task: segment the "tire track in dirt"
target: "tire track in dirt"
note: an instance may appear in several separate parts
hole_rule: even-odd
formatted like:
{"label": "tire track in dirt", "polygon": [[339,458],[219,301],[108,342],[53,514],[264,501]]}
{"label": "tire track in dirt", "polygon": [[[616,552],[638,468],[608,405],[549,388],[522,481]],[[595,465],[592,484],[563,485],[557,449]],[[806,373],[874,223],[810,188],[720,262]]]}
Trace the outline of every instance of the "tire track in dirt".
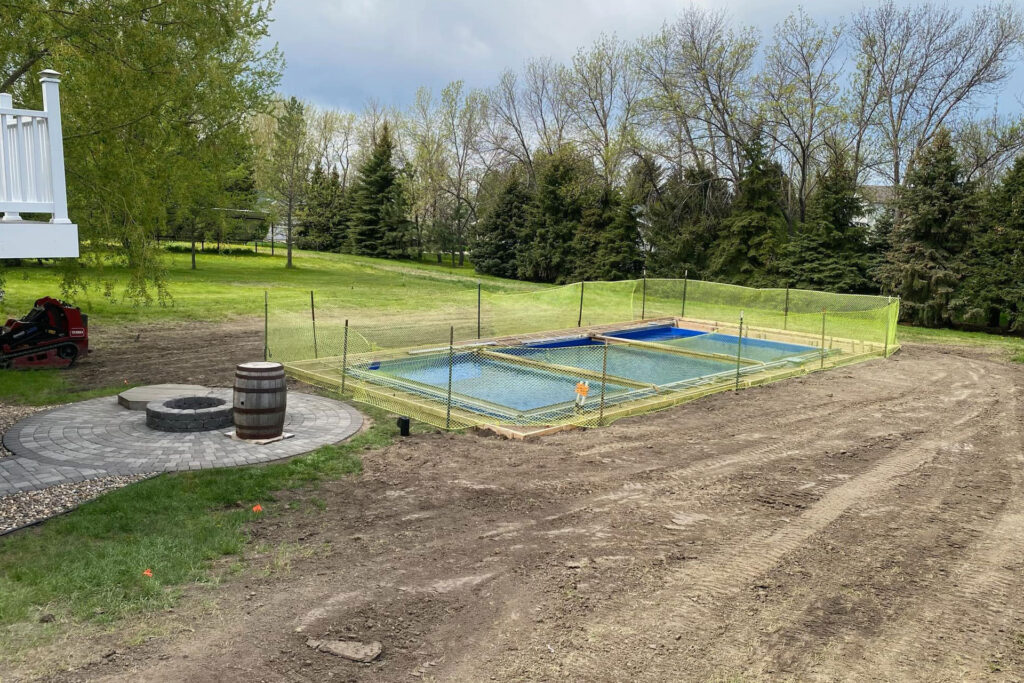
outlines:
{"label": "tire track in dirt", "polygon": [[[972,411],[944,424],[931,436],[906,442],[902,449],[872,466],[865,472],[833,488],[782,529],[757,533],[709,557],[670,571],[663,579],[661,589],[641,598],[631,597],[604,605],[582,624],[583,633],[561,644],[561,651],[571,651],[572,668],[578,672],[577,680],[585,680],[589,674],[608,670],[600,655],[601,645],[611,640],[627,646],[621,665],[616,667],[620,673],[658,670],[658,649],[649,643],[668,642],[679,638],[706,637],[718,624],[722,609],[732,597],[747,590],[750,584],[861,501],[884,494],[902,478],[933,459],[949,446],[950,440],[960,438],[962,427],[974,425],[966,435],[987,429],[993,420],[984,418],[989,412],[989,400],[980,407],[974,402]],[[957,397],[955,403],[967,403],[983,391],[970,390]],[[563,661],[563,674],[569,660]]]}
{"label": "tire track in dirt", "polygon": [[1007,648],[1022,647],[1018,637],[1024,629],[1024,621],[1019,610],[1024,579],[1024,567],[1019,552],[1024,544],[1024,443],[1019,425],[1024,419],[1020,388],[1012,394],[1013,407],[1002,411],[1004,430],[998,440],[1011,481],[1008,493],[1009,503],[964,559],[958,563],[948,577],[932,589],[942,598],[916,607],[874,639],[855,669],[864,675],[880,670],[899,672],[896,677],[909,676],[925,678],[954,677],[953,671],[960,671],[956,677],[999,672]]}

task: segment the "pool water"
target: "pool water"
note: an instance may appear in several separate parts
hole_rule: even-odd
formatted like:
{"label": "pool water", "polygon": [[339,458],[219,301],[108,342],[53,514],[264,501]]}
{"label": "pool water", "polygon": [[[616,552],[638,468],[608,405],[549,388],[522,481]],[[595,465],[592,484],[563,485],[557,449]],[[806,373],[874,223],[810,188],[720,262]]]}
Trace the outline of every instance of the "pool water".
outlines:
{"label": "pool water", "polygon": [[[607,344],[583,335],[526,344],[461,351],[450,356],[446,351],[364,363],[352,367],[351,374],[361,379],[447,403],[450,372],[452,405],[471,411],[501,418],[534,416],[530,419],[554,418],[572,412],[578,384],[586,381],[590,386],[586,407],[595,407],[601,394],[601,375],[606,365],[605,404],[649,396],[660,390],[699,385],[736,372],[737,336],[705,332],[665,325],[608,333],[624,342]],[[740,356],[746,361],[739,369],[740,374],[760,371],[768,364],[805,360],[821,352],[813,347],[743,337]],[[652,342],[702,354],[719,354],[715,358],[629,344],[630,341]]]}
{"label": "pool water", "polygon": [[[452,366],[452,392],[457,403],[460,396],[524,412],[575,401],[577,382],[586,381],[599,386],[590,395],[591,402],[598,391],[600,382],[590,378],[525,366],[512,360],[508,362],[474,353],[459,353],[454,356]],[[361,377],[380,383],[387,383],[388,379],[399,380],[395,383],[408,391],[410,381],[419,386],[419,393],[445,397],[448,385],[449,361],[447,352],[413,358],[379,362],[356,370]],[[608,383],[605,388],[606,398],[631,391],[629,387]]]}
{"label": "pool water", "polygon": [[[709,359],[691,357],[685,355],[613,344],[608,347],[607,372],[609,376],[618,377],[657,386],[665,386],[701,377],[735,370],[735,364]],[[603,344],[594,342],[598,348],[588,344],[576,346],[547,347],[525,346],[500,348],[497,352],[555,365],[578,367],[600,374],[604,363]]]}
{"label": "pool water", "polygon": [[[671,326],[657,326],[655,327],[609,333],[607,336],[631,340],[659,343],[694,352],[736,357],[738,336],[718,333],[708,333]],[[768,363],[789,359],[803,360],[820,354],[820,348],[789,343],[743,337],[740,355],[742,359]]]}

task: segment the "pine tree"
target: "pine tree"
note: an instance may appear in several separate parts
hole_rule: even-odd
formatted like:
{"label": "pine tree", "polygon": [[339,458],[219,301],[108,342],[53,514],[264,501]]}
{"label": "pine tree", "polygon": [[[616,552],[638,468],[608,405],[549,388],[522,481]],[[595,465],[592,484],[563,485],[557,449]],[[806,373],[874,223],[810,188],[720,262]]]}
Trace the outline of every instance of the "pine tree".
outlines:
{"label": "pine tree", "polygon": [[898,219],[892,230],[888,253],[878,272],[884,291],[902,297],[901,318],[912,323],[927,326],[940,326],[950,323],[949,302],[960,280],[956,256],[964,249],[970,234],[969,227],[977,217],[971,184],[964,178],[948,130],[941,129],[930,146],[923,150],[907,177],[907,183],[898,202]]}
{"label": "pine tree", "polygon": [[501,277],[514,278],[518,275],[516,258],[519,236],[524,232],[527,216],[527,208],[530,198],[524,175],[519,168],[515,168],[500,176],[485,179],[484,185],[497,184],[493,198],[481,203],[481,214],[477,225],[472,251],[472,258],[476,272]]}
{"label": "pine tree", "polygon": [[522,279],[544,282],[567,282],[576,269],[577,255],[573,250],[574,237],[583,217],[584,207],[588,205],[594,195],[596,177],[592,162],[582,156],[569,144],[556,150],[554,154],[538,157],[535,161],[536,186],[527,213],[527,220],[520,238],[517,256],[517,274]]}
{"label": "pine tree", "polygon": [[653,200],[646,203],[642,217],[642,235],[647,248],[646,265],[648,275],[658,277],[696,277],[708,272],[708,263],[715,238],[720,233],[722,221],[729,215],[731,199],[728,187],[707,168],[697,167],[674,172],[652,193]]}
{"label": "pine tree", "polygon": [[960,262],[961,270],[965,275],[949,307],[965,322],[1017,332],[1024,331],[1024,156],[1020,156],[1000,183],[986,194],[979,228],[973,234]]}
{"label": "pine tree", "polygon": [[339,176],[336,169],[325,171],[317,162],[311,174],[307,194],[305,214],[303,223],[304,233],[302,243],[305,248],[323,251],[331,251],[338,248],[337,239],[338,228],[343,223],[342,204],[344,199]]}
{"label": "pine tree", "polygon": [[393,163],[395,144],[389,124],[384,122],[368,157],[359,168],[350,193],[350,199],[346,214],[351,251],[356,254],[390,258],[401,258],[407,256],[411,226],[407,216],[405,197],[398,170]]}
{"label": "pine tree", "polygon": [[855,173],[842,155],[834,155],[825,171],[819,178],[814,193],[809,200],[806,224],[801,225],[797,234],[783,248],[780,270],[783,278],[791,287],[841,292],[870,292],[874,288],[869,274],[875,263],[868,244],[865,225],[857,221],[864,212],[864,204],[859,196]]}
{"label": "pine tree", "polygon": [[617,192],[613,189],[606,186],[599,193],[596,199],[583,209],[581,218],[572,240],[572,251],[575,263],[571,279],[578,281],[593,281],[610,279],[607,266],[602,259],[609,255],[603,252],[608,249],[610,238],[609,234],[615,221],[619,202]]}
{"label": "pine tree", "polygon": [[712,274],[718,278],[737,284],[756,286],[772,285],[778,282],[778,256],[787,234],[788,224],[781,190],[785,182],[785,176],[779,164],[766,156],[763,142],[756,136],[745,148],[746,165],[732,213],[722,221],[721,232],[712,250],[709,265]]}

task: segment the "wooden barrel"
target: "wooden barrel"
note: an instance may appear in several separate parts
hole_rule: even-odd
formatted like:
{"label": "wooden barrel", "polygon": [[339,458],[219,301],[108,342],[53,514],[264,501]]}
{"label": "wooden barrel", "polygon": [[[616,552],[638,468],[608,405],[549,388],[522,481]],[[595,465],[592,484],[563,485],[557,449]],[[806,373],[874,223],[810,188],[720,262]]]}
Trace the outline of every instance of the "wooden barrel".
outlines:
{"label": "wooden barrel", "polygon": [[243,439],[270,439],[280,436],[283,432],[286,409],[286,381],[282,364],[273,362],[250,362],[241,364],[236,367],[234,386],[233,414],[237,437]]}

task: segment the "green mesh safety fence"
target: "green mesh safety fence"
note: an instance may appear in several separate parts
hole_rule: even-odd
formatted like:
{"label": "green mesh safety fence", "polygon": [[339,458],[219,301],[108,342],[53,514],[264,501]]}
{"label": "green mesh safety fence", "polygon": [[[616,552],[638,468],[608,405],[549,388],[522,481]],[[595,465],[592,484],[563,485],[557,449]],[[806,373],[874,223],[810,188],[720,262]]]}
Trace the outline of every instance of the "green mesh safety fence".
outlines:
{"label": "green mesh safety fence", "polygon": [[815,370],[892,354],[897,348],[898,299],[789,289],[758,289],[694,280],[643,279],[611,282],[586,282],[511,294],[468,286],[457,300],[440,300],[427,310],[394,308],[385,312],[363,308],[348,295],[270,294],[266,314],[266,343],[269,359],[284,362],[290,375],[349,397],[450,430],[483,425],[522,427],[603,424],[622,416],[653,410],[720,390],[750,386]]}

